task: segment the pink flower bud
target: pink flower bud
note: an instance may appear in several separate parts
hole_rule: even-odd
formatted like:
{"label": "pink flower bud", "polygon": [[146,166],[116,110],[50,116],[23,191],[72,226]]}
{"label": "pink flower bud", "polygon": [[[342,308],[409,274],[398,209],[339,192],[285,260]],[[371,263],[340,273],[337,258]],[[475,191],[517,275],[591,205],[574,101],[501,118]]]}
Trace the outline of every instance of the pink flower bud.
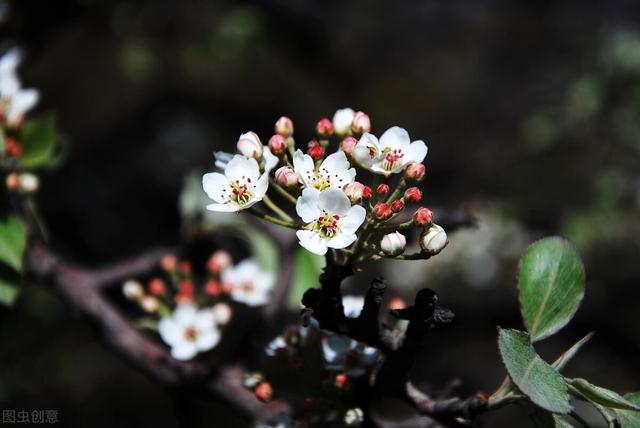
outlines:
{"label": "pink flower bud", "polygon": [[323,137],[327,137],[332,135],[334,130],[332,122],[327,118],[322,118],[317,122],[316,127],[316,131],[319,136]]}
{"label": "pink flower bud", "polygon": [[214,305],[212,309],[212,312],[215,320],[218,325],[225,325],[231,320],[232,314],[232,309],[227,303],[221,302]]}
{"label": "pink flower bud", "polygon": [[259,138],[256,133],[250,131],[241,135],[237,143],[237,148],[239,153],[246,157],[250,158],[254,158],[257,160],[261,160],[263,153],[263,146]]}
{"label": "pink flower bud", "polygon": [[383,196],[387,195],[389,193],[390,189],[389,185],[383,183],[378,186],[376,190],[377,194]]}
{"label": "pink flower bud", "polygon": [[422,192],[416,187],[411,187],[406,190],[404,195],[407,202],[418,202],[420,201],[422,196]]}
{"label": "pink flower bud", "polygon": [[172,272],[176,269],[177,265],[177,258],[172,254],[168,253],[163,256],[160,263],[162,269],[168,272]]}
{"label": "pink flower bud", "polygon": [[275,124],[275,133],[279,134],[285,137],[288,137],[292,135],[294,131],[293,123],[291,119],[285,116],[281,116]]}
{"label": "pink flower bud", "polygon": [[422,234],[420,238],[420,245],[423,251],[428,253],[435,254],[439,253],[448,243],[447,235],[443,228],[439,225],[433,224],[432,226],[425,230]]}
{"label": "pink flower bud", "polygon": [[207,267],[210,271],[214,273],[218,273],[224,270],[229,267],[232,263],[232,259],[230,253],[224,250],[218,250],[210,257],[207,263]]}
{"label": "pink flower bud", "polygon": [[368,115],[361,111],[357,111],[355,115],[351,127],[353,132],[361,134],[370,131],[371,127],[370,119]]}
{"label": "pink flower bud", "polygon": [[140,305],[143,310],[148,313],[154,313],[158,310],[159,306],[159,302],[157,298],[149,295],[144,295],[140,300]]}
{"label": "pink flower bud", "polygon": [[343,189],[345,193],[349,198],[352,204],[356,204],[362,201],[366,186],[359,182],[353,182],[345,185]]}
{"label": "pink flower bud", "polygon": [[433,220],[433,215],[431,211],[427,208],[421,206],[415,213],[413,217],[414,223],[419,226],[423,226],[430,225]]}
{"label": "pink flower bud", "polygon": [[318,160],[323,158],[325,152],[324,147],[314,140],[313,140],[308,143],[308,147],[307,154],[313,158],[314,160]]}
{"label": "pink flower bud", "polygon": [[283,166],[276,170],[275,174],[276,182],[280,185],[287,188],[291,188],[297,186],[299,182],[299,178],[297,174],[291,168],[287,166]]}
{"label": "pink flower bud", "polygon": [[388,234],[383,237],[380,243],[380,247],[385,254],[391,256],[396,256],[403,253],[406,246],[406,240],[405,236],[400,233],[396,231]]}
{"label": "pink flower bud", "polygon": [[277,156],[282,155],[285,151],[287,146],[285,137],[279,134],[274,134],[269,140],[268,144],[270,150],[273,154]]}
{"label": "pink flower bud", "polygon": [[160,278],[154,278],[149,281],[148,286],[149,291],[152,295],[159,296],[164,295],[166,291],[166,287],[164,281]]}
{"label": "pink flower bud", "polygon": [[393,213],[391,210],[390,206],[386,203],[378,202],[374,207],[372,211],[373,216],[377,219],[381,220],[385,220],[389,219],[392,215]]}
{"label": "pink flower bud", "polygon": [[212,279],[210,279],[205,283],[204,290],[207,295],[214,296],[214,297],[218,295],[222,292],[222,285],[219,281]]}
{"label": "pink flower bud", "polygon": [[400,199],[395,199],[390,205],[391,210],[395,213],[398,213],[404,209],[404,202]]}
{"label": "pink flower bud", "polygon": [[426,170],[424,164],[420,163],[415,163],[415,162],[408,165],[404,175],[410,180],[416,181],[420,181],[424,178]]}
{"label": "pink flower bud", "polygon": [[263,402],[266,403],[270,402],[272,398],[273,392],[271,385],[267,382],[261,382],[256,386],[255,390],[255,394],[258,399]]}
{"label": "pink flower bud", "polygon": [[353,137],[349,136],[342,140],[342,141],[340,145],[341,150],[347,154],[347,155],[351,155],[358,141]]}
{"label": "pink flower bud", "polygon": [[8,175],[7,175],[5,184],[8,190],[13,191],[17,190],[20,186],[20,177],[18,173],[13,172]]}

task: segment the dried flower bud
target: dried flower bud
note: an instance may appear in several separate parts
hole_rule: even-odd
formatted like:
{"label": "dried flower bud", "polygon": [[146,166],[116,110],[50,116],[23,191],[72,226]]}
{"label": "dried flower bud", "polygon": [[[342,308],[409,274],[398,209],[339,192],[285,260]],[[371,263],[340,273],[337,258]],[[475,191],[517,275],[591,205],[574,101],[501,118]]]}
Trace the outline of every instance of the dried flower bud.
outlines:
{"label": "dried flower bud", "polygon": [[327,118],[322,118],[317,122],[316,127],[316,131],[319,136],[323,137],[327,137],[332,135],[334,130],[332,122]]}
{"label": "dried flower bud", "polygon": [[352,204],[356,204],[359,203],[363,200],[363,196],[366,186],[359,182],[352,182],[345,185],[343,189],[345,193],[349,198]]}
{"label": "dried flower bud", "polygon": [[160,278],[154,278],[149,281],[148,286],[149,291],[152,295],[159,296],[164,295],[166,291],[166,287],[164,281]]}
{"label": "dried flower bud", "polygon": [[273,391],[271,385],[267,382],[260,382],[255,388],[255,394],[258,399],[263,402],[267,403],[271,401],[273,395]]}
{"label": "dried flower bud", "polygon": [[291,119],[285,116],[281,116],[275,124],[275,133],[279,134],[285,137],[288,137],[292,135],[294,131],[293,123]]}
{"label": "dried flower bud", "polygon": [[219,295],[222,291],[222,285],[219,281],[211,279],[205,283],[204,290],[207,295],[211,296],[215,296]]}
{"label": "dried flower bud", "polygon": [[20,185],[20,177],[18,173],[13,172],[7,175],[5,182],[7,189],[11,191],[15,191],[19,189]]}
{"label": "dried flower bud", "polygon": [[424,178],[426,170],[424,164],[415,162],[408,165],[406,169],[405,174],[406,178],[413,181],[420,181]]}
{"label": "dried flower bud", "polygon": [[347,154],[347,155],[351,155],[358,141],[354,137],[348,136],[341,141],[340,146],[341,150]]}
{"label": "dried flower bud", "polygon": [[391,210],[395,213],[398,213],[404,209],[404,202],[400,199],[395,199],[390,205]]}
{"label": "dried flower bud", "polygon": [[344,389],[346,386],[349,379],[346,373],[341,373],[337,375],[336,374],[334,382],[336,387],[340,389]]}
{"label": "dried flower bud", "polygon": [[355,114],[354,110],[350,108],[343,108],[345,109],[340,109],[335,112],[332,122],[333,122],[334,131],[337,135],[342,136],[348,135],[351,131],[351,127]]}
{"label": "dried flower bud", "polygon": [[374,207],[372,211],[373,216],[377,219],[381,220],[385,220],[389,219],[392,215],[393,214],[390,207],[388,203],[378,202]]}
{"label": "dried flower bud", "polygon": [[294,171],[294,170],[287,166],[283,166],[276,170],[275,174],[276,182],[280,185],[286,188],[290,188],[298,186],[299,182],[299,177]]}
{"label": "dried flower bud", "polygon": [[447,244],[447,235],[443,228],[437,224],[433,224],[432,226],[425,230],[422,234],[420,238],[420,245],[424,252],[435,254],[439,253]]}
{"label": "dried flower bud", "polygon": [[376,191],[378,195],[383,196],[387,195],[389,193],[390,189],[389,185],[388,185],[384,183],[382,184],[381,184],[377,187]]}
{"label": "dried flower bud", "polygon": [[353,119],[351,128],[354,133],[362,134],[371,130],[371,124],[369,116],[362,111],[358,111],[355,115]]}
{"label": "dried flower bud", "polygon": [[431,224],[433,220],[433,215],[431,211],[427,208],[421,206],[415,213],[413,217],[414,223],[419,226],[426,226]]}
{"label": "dried flower bud", "polygon": [[137,300],[141,298],[144,294],[144,290],[142,285],[138,281],[132,280],[127,280],[123,285],[123,293],[126,298],[130,300]]}
{"label": "dried flower bud", "polygon": [[404,196],[406,201],[415,203],[420,201],[422,197],[422,192],[416,187],[409,187],[405,192]]}
{"label": "dried flower bud", "polygon": [[232,263],[232,259],[230,253],[224,250],[218,250],[212,254],[207,263],[207,268],[213,273],[218,273],[224,270],[229,267]]}
{"label": "dried flower bud", "polygon": [[159,306],[159,302],[157,298],[149,295],[144,295],[140,300],[140,305],[143,310],[148,313],[154,313],[158,310]]}
{"label": "dried flower bud", "polygon": [[221,302],[214,305],[212,309],[213,314],[215,321],[218,325],[225,325],[231,320],[232,314],[232,309],[227,303]]}
{"label": "dried flower bud", "polygon": [[174,272],[177,267],[177,258],[172,254],[168,253],[163,256],[160,263],[162,269],[167,272]]}
{"label": "dried flower bud", "polygon": [[254,373],[247,373],[244,375],[243,382],[243,386],[247,389],[253,390],[256,386],[262,382],[263,382],[264,378],[262,374],[257,372],[252,372]]}
{"label": "dried flower bud", "polygon": [[398,310],[403,309],[407,306],[405,300],[400,297],[396,296],[389,300],[388,306],[389,310]]}
{"label": "dried flower bud", "polygon": [[365,186],[363,190],[363,200],[365,201],[369,200],[372,196],[373,191],[372,190],[369,186]]}
{"label": "dried flower bud", "polygon": [[279,156],[285,153],[287,146],[285,137],[279,134],[274,134],[269,140],[268,145],[270,150],[274,155]]}
{"label": "dried flower bud", "polygon": [[384,235],[380,243],[380,247],[385,254],[391,256],[396,256],[403,253],[406,246],[406,237],[397,231],[395,232]]}
{"label": "dried flower bud", "polygon": [[344,417],[344,421],[347,426],[358,426],[364,422],[364,416],[363,412],[361,408],[354,408],[347,410]]}
{"label": "dried flower bud", "polygon": [[315,160],[323,159],[325,151],[323,146],[316,141],[314,140],[313,140],[308,143],[308,147],[307,154],[313,158]]}
{"label": "dried flower bud", "polygon": [[241,135],[237,143],[237,148],[239,152],[244,156],[250,158],[254,158],[258,160],[262,159],[263,151],[263,146],[257,134],[250,131]]}
{"label": "dried flower bud", "polygon": [[30,173],[27,172],[19,174],[19,191],[26,193],[32,193],[38,190],[39,186],[39,179],[37,175]]}

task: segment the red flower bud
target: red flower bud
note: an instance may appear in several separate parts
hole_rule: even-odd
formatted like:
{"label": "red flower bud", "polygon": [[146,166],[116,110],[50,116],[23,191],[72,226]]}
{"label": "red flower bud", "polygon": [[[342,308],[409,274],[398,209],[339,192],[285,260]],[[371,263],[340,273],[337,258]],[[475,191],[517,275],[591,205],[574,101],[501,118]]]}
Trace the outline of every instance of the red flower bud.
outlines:
{"label": "red flower bud", "polygon": [[281,155],[285,152],[286,148],[286,144],[285,137],[279,134],[274,134],[269,140],[268,145],[270,150],[273,154],[277,156]]}
{"label": "red flower bud", "polygon": [[224,270],[232,264],[232,260],[231,256],[228,251],[223,250],[219,250],[212,254],[207,263],[207,268],[213,273],[218,273]]}
{"label": "red flower bud", "polygon": [[166,288],[165,284],[163,280],[159,278],[154,278],[150,280],[148,285],[149,291],[152,295],[160,296],[165,294],[166,290]]}
{"label": "red flower bud", "polygon": [[5,150],[9,155],[13,157],[18,158],[22,155],[22,146],[13,138],[7,137],[5,140]]}
{"label": "red flower bud", "polygon": [[165,254],[162,258],[160,263],[163,270],[168,271],[166,272],[171,272],[175,270],[177,266],[177,260],[174,254]]}
{"label": "red flower bud", "polygon": [[404,204],[402,200],[401,199],[397,199],[392,202],[390,206],[391,210],[395,213],[397,213],[403,210],[404,206]]}
{"label": "red flower bud", "polygon": [[219,295],[222,291],[222,286],[220,282],[215,280],[209,279],[205,284],[204,290],[206,294],[211,296],[215,296]]}
{"label": "red flower bud", "polygon": [[431,211],[427,208],[421,206],[415,213],[413,218],[416,225],[421,226],[426,226],[432,223],[433,219],[433,215]]}
{"label": "red flower bud", "polygon": [[192,272],[192,264],[188,261],[184,261],[180,263],[180,269],[181,269],[183,273],[188,274]]}
{"label": "red flower bud", "polygon": [[374,217],[377,219],[381,220],[385,220],[389,219],[392,215],[393,213],[389,205],[390,204],[379,202],[374,207],[372,212]]}
{"label": "red flower bud", "polygon": [[13,191],[17,190],[20,186],[20,177],[18,173],[13,172],[6,176],[6,186],[8,190]]}
{"label": "red flower bud", "polygon": [[426,171],[424,164],[420,163],[411,163],[407,168],[405,172],[405,176],[410,180],[419,181],[423,179]]}
{"label": "red flower bud", "polygon": [[337,375],[336,374],[334,382],[336,387],[340,389],[344,389],[346,386],[348,381],[348,377],[345,373],[341,373]]}
{"label": "red flower bud", "polygon": [[372,196],[372,190],[369,186],[365,186],[362,193],[362,199],[366,201],[367,200],[369,200]]}
{"label": "red flower bud", "polygon": [[422,192],[416,187],[411,187],[406,190],[404,195],[407,202],[418,202],[420,201],[422,196]]}
{"label": "red flower bud", "polygon": [[193,296],[195,293],[195,287],[193,283],[193,282],[187,280],[180,282],[178,289],[179,294],[185,296]]}
{"label": "red flower bud", "polygon": [[292,135],[294,131],[293,123],[291,119],[285,116],[281,116],[275,124],[275,133],[279,134],[285,137],[288,137]]}
{"label": "red flower bud", "polygon": [[308,147],[307,154],[313,158],[314,160],[318,160],[323,158],[324,156],[324,149],[317,141],[313,140],[308,143]]}
{"label": "red flower bud", "polygon": [[377,190],[377,194],[383,196],[387,195],[389,193],[390,189],[389,185],[383,183],[378,186],[376,192]]}
{"label": "red flower bud", "polygon": [[273,391],[271,385],[267,382],[261,382],[256,386],[255,390],[255,394],[258,399],[263,402],[267,403],[271,401],[273,395]]}
{"label": "red flower bud", "polygon": [[316,127],[316,131],[319,136],[323,137],[327,137],[333,134],[334,129],[333,126],[332,121],[327,118],[322,118],[317,122]]}

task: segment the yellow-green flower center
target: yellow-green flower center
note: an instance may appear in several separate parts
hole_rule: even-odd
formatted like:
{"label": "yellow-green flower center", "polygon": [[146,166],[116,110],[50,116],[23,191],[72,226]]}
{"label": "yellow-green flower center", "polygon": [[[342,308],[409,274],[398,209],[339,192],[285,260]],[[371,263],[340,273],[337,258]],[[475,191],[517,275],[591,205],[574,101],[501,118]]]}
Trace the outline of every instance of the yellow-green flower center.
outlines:
{"label": "yellow-green flower center", "polygon": [[340,230],[338,222],[341,216],[337,215],[329,215],[325,213],[310,225],[311,230],[315,231],[321,236],[326,239],[330,239],[334,237],[338,234]]}

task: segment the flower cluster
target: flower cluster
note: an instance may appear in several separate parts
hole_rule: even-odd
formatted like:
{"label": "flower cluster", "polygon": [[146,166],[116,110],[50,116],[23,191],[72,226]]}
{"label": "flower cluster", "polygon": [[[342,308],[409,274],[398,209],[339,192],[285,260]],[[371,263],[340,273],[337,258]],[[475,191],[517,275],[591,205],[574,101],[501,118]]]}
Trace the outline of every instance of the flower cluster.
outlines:
{"label": "flower cluster", "polygon": [[[395,126],[383,132],[379,138],[371,132],[371,119],[363,112],[345,108],[337,111],[331,120],[322,117],[315,126],[315,136],[307,143],[305,151],[295,146],[293,120],[283,116],[275,123],[274,132],[265,146],[255,132],[247,132],[241,135],[236,146],[238,154],[216,152],[216,166],[220,171],[203,175],[203,189],[213,201],[206,208],[213,211],[231,212],[243,210],[279,225],[295,229],[300,245],[312,253],[323,255],[330,250],[343,253],[351,263],[380,258],[413,259],[427,258],[441,251],[447,243],[446,233],[440,226],[433,224],[433,213],[427,207],[418,207],[411,218],[404,222],[394,224],[393,219],[401,218],[409,204],[419,203],[422,198],[422,190],[410,184],[423,180],[426,171],[423,162],[427,154],[427,145],[421,140],[412,141],[405,129]],[[399,232],[413,227],[421,228],[420,253],[405,255],[406,237]],[[292,210],[284,209],[281,202],[291,202]],[[267,213],[254,205],[263,201]],[[267,193],[270,188],[276,191],[270,197]],[[275,195],[283,201],[271,200]],[[294,219],[293,210],[299,219]]]}
{"label": "flower cluster", "polygon": [[129,299],[138,303],[141,309],[152,316],[151,323],[147,322],[143,325],[156,329],[164,342],[171,347],[172,357],[181,360],[193,359],[198,353],[210,350],[218,344],[222,336],[222,331],[231,321],[233,314],[233,301],[250,306],[259,306],[267,303],[274,281],[273,275],[262,270],[254,260],[248,259],[234,266],[230,254],[221,250],[212,254],[207,262],[205,279],[201,286],[196,286],[196,279],[191,264],[187,261],[179,262],[175,256],[170,254],[164,256],[161,261],[163,275],[149,279],[145,285],[132,279],[123,283],[123,294]]}

